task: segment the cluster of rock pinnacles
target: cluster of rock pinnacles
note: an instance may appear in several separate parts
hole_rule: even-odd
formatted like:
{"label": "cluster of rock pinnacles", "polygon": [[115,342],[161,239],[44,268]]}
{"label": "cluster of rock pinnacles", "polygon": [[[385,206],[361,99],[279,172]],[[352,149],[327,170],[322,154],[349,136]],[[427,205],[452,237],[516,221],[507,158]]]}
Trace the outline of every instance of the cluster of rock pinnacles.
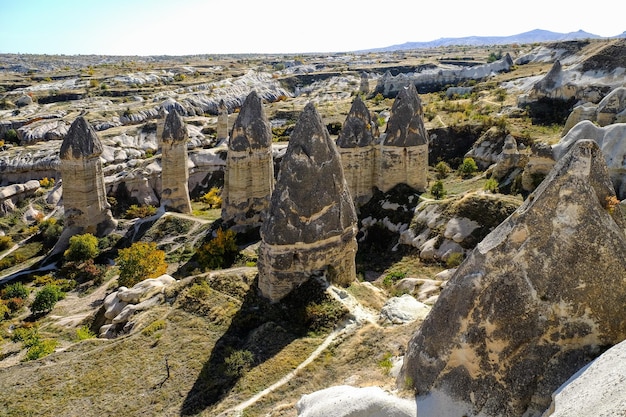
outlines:
{"label": "cluster of rock pinnacles", "polygon": [[[453,275],[433,309],[408,346],[397,384],[412,386],[418,395],[418,408],[446,410],[452,415],[538,416],[549,406],[551,395],[565,380],[604,350],[626,338],[624,314],[626,255],[625,225],[618,205],[608,203],[616,196],[602,153],[594,140],[579,140],[563,155],[543,182],[516,212],[494,230],[474,249]],[[262,295],[275,303],[313,275],[322,272],[333,283],[348,284],[355,279],[357,218],[355,204],[369,200],[375,187],[385,192],[402,182],[422,192],[427,186],[428,142],[419,95],[412,84],[400,91],[393,105],[385,134],[379,135],[376,122],[361,99],[356,97],[337,140],[333,142],[314,105],[309,102],[299,117],[275,177],[271,129],[259,96],[253,91],[247,97],[229,135],[222,208],[223,223],[239,230],[260,228],[259,289]],[[102,145],[88,122],[81,116],[74,121],[61,147],[61,162],[67,234],[90,232],[100,236],[110,232],[116,225],[107,202],[100,160]],[[172,110],[166,117],[161,136],[162,179],[161,204],[169,210],[190,213],[185,126],[181,116]],[[227,136],[227,122],[220,111],[220,136]]]}

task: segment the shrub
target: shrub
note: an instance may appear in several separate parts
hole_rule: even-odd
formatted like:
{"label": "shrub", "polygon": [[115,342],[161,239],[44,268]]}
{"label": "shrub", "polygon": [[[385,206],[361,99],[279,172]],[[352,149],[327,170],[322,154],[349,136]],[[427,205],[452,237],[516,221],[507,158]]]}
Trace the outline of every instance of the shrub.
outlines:
{"label": "shrub", "polygon": [[10,311],[13,313],[20,311],[24,305],[24,299],[19,297],[14,297],[7,300],[6,299],[6,304]]}
{"label": "shrub", "polygon": [[6,299],[19,298],[24,299],[28,298],[30,291],[25,285],[19,282],[17,282],[12,284],[8,284],[0,293],[2,299],[8,300]]}
{"label": "shrub", "polygon": [[495,178],[491,178],[486,181],[486,182],[483,187],[484,190],[487,191],[494,193],[498,193],[499,191],[499,186],[498,182]]}
{"label": "shrub", "polygon": [[232,265],[238,253],[238,249],[235,238],[235,233],[231,229],[224,231],[221,228],[216,231],[216,237],[199,248],[196,253],[198,262],[203,269],[218,269]]}
{"label": "shrub", "polygon": [[56,340],[50,339],[41,340],[29,347],[24,360],[25,361],[35,360],[43,357],[53,353],[58,343]]}
{"label": "shrub", "polygon": [[158,209],[154,206],[150,205],[139,205],[133,204],[127,209],[125,213],[125,217],[129,219],[138,218],[143,218],[154,215]]}
{"label": "shrub", "polygon": [[57,220],[54,218],[49,218],[40,222],[38,227],[43,237],[43,242],[45,246],[49,248],[53,246],[58,240],[63,230],[63,226],[57,223]]}
{"label": "shrub", "polygon": [[438,162],[435,167],[436,175],[437,179],[441,180],[446,178],[451,171],[451,169],[449,165],[445,162],[443,161]]}
{"label": "shrub", "polygon": [[391,272],[386,275],[383,280],[383,285],[387,287],[393,286],[392,285],[396,282],[406,277],[406,273],[404,272],[399,272],[395,271],[397,272]]}
{"label": "shrub", "polygon": [[15,144],[19,144],[19,138],[16,130],[14,129],[10,129],[6,131],[5,136],[4,138],[6,142],[14,143]]}
{"label": "shrub", "polygon": [[620,200],[615,196],[607,196],[605,199],[605,208],[609,214],[613,214],[615,210],[615,208],[619,206],[620,202]]}
{"label": "shrub", "polygon": [[49,312],[59,300],[61,300],[65,295],[60,289],[59,287],[53,284],[48,284],[43,287],[36,295],[34,300],[31,306],[31,311],[36,314],[40,313]]}
{"label": "shrub", "polygon": [[155,278],[165,273],[167,269],[167,264],[165,261],[165,252],[156,248],[155,242],[135,242],[129,248],[121,249],[115,261],[119,267],[120,271],[118,282],[120,286],[132,287],[139,282],[149,278]]}
{"label": "shrub", "polygon": [[329,300],[318,303],[315,301],[305,306],[305,324],[310,331],[317,332],[321,332],[331,330],[339,320],[341,320],[346,314],[346,310],[342,305]]}
{"label": "shrub", "polygon": [[10,310],[5,301],[0,301],[0,322],[2,321],[9,316],[10,312]]}
{"label": "shrub", "polygon": [[383,356],[382,360],[379,361],[378,364],[382,369],[385,375],[389,375],[393,366],[392,355],[390,352],[386,352]]}
{"label": "shrub", "polygon": [[10,248],[15,244],[10,236],[0,236],[0,251],[3,251]]}
{"label": "shrub", "polygon": [[84,261],[95,258],[99,253],[98,244],[98,240],[94,235],[87,233],[88,234],[75,235],[70,238],[69,247],[64,254],[66,260],[73,261]]}
{"label": "shrub", "polygon": [[97,337],[96,336],[96,334],[87,326],[83,326],[76,330],[76,339],[79,341]]}
{"label": "shrub", "polygon": [[459,166],[458,170],[461,176],[465,178],[468,177],[472,176],[478,169],[477,165],[474,159],[470,157],[466,157],[468,158],[464,158],[463,163]]}
{"label": "shrub", "polygon": [[464,258],[464,253],[455,252],[450,254],[446,260],[446,264],[447,268],[454,268],[460,265],[462,262]]}
{"label": "shrub", "polygon": [[200,201],[209,206],[209,208],[220,208],[222,204],[222,200],[220,194],[220,189],[216,187],[212,187],[209,191],[200,198]]}
{"label": "shrub", "polygon": [[240,377],[251,368],[254,363],[254,357],[253,353],[247,350],[234,350],[224,360],[225,370],[226,375],[233,377]]}
{"label": "shrub", "polygon": [[39,342],[40,338],[39,339],[38,327],[31,325],[23,325],[23,326],[15,328],[11,336],[11,341],[15,343],[22,342],[25,347],[29,347]]}
{"label": "shrub", "polygon": [[439,200],[446,197],[447,192],[444,188],[443,182],[441,180],[437,180],[431,187],[430,192],[435,199]]}
{"label": "shrub", "polygon": [[166,328],[166,323],[164,320],[160,319],[153,322],[144,328],[141,333],[146,336],[150,336],[157,332],[158,331]]}
{"label": "shrub", "polygon": [[41,187],[46,188],[50,188],[54,186],[55,182],[54,178],[51,178],[45,177],[39,181]]}

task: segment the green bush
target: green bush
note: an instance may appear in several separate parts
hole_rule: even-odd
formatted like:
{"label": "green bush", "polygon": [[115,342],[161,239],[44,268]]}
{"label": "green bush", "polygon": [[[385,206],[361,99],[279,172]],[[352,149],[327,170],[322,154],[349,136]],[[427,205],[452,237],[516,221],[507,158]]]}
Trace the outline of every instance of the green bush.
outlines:
{"label": "green bush", "polygon": [[87,233],[88,234],[75,235],[70,238],[69,247],[64,254],[65,259],[71,261],[76,261],[80,262],[95,258],[99,253],[98,244],[98,240],[94,235]]}
{"label": "green bush", "polygon": [[446,197],[447,192],[444,188],[443,182],[441,180],[438,180],[431,186],[430,191],[434,199],[439,200]]}
{"label": "green bush", "polygon": [[34,300],[31,306],[31,311],[36,314],[40,313],[49,312],[59,300],[63,299],[65,295],[58,286],[52,284],[48,284],[43,287],[36,295]]}
{"label": "green bush", "polygon": [[498,193],[499,191],[499,186],[498,182],[495,178],[491,178],[486,181],[486,182],[483,187],[484,190],[487,191],[494,193]]}
{"label": "green bush", "polygon": [[96,334],[87,326],[83,326],[76,330],[76,338],[79,342],[80,341],[97,337],[96,336]]}
{"label": "green bush", "polygon": [[43,357],[53,353],[58,344],[57,340],[49,339],[41,340],[29,347],[24,360],[25,361],[35,360]]}
{"label": "green bush", "polygon": [[165,321],[161,319],[160,319],[153,322],[144,328],[141,333],[146,336],[150,336],[160,330],[165,329],[167,325]]}
{"label": "green bush", "polygon": [[233,377],[240,377],[250,369],[254,363],[254,357],[253,353],[247,350],[234,350],[224,360],[225,370],[226,375]]}
{"label": "green bush", "polygon": [[208,205],[212,209],[216,208],[220,208],[222,204],[222,199],[220,195],[220,189],[216,187],[212,187],[207,193],[200,197],[200,201]]}
{"label": "green bush", "polygon": [[19,282],[14,283],[6,285],[4,289],[0,293],[0,298],[7,300],[14,298],[19,298],[24,299],[28,298],[30,291],[25,285]]}
{"label": "green bush", "polygon": [[474,159],[470,157],[466,157],[468,158],[464,158],[463,163],[459,166],[458,170],[461,176],[465,178],[470,177],[476,172],[478,171],[478,167]]}
{"label": "green bush", "polygon": [[310,331],[317,332],[322,332],[332,330],[336,323],[346,315],[347,311],[342,305],[329,300],[318,303],[316,302],[309,303],[305,308],[305,324]]}
{"label": "green bush", "polygon": [[9,316],[10,312],[10,310],[5,301],[0,301],[0,322],[2,321]]}
{"label": "green bush", "polygon": [[10,236],[0,236],[0,251],[3,251],[10,248],[15,244]]}
{"label": "green bush", "polygon": [[445,162],[443,161],[438,162],[435,167],[436,175],[437,179],[441,180],[446,178],[451,171],[451,169],[449,165]]}

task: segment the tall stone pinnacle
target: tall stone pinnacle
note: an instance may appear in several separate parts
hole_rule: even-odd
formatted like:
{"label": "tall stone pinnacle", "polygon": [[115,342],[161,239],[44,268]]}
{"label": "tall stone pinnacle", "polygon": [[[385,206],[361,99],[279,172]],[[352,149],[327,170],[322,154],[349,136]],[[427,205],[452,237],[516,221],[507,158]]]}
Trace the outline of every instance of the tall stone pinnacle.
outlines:
{"label": "tall stone pinnacle", "polygon": [[356,205],[367,202],[373,194],[373,189],[376,184],[376,157],[377,151],[375,143],[378,136],[378,128],[363,100],[358,95],[354,100],[336,142],[340,154],[346,180],[353,199]]}
{"label": "tall stone pinnacle", "polygon": [[219,142],[225,139],[228,139],[229,135],[228,130],[228,109],[223,99],[219,103],[218,107],[217,130],[217,138],[218,142]]}
{"label": "tall stone pinnacle", "polygon": [[245,100],[234,124],[228,146],[224,184],[222,196],[222,217],[225,222],[233,221],[235,230],[244,230],[260,226],[264,216],[267,211],[272,191],[274,187],[274,165],[271,146],[272,140],[271,126],[264,112],[261,99],[256,92],[252,91]]}
{"label": "tall stone pinnacle", "polygon": [[62,181],[64,214],[65,218],[64,226],[66,238],[73,234],[82,233],[89,233],[99,236],[103,236],[109,233],[115,228],[117,223],[113,218],[106,197],[106,191],[100,156],[103,150],[102,144],[93,128],[84,117],[80,116],[75,119],[62,143],[60,151],[60,166]]}
{"label": "tall stone pinnacle", "polygon": [[259,251],[259,289],[263,295],[273,301],[278,301],[299,285],[316,273],[325,272],[330,281],[344,285],[355,280],[356,228],[357,218],[353,202],[345,180],[339,154],[336,147],[313,104],[309,102],[302,112],[290,138],[271,200],[268,217],[261,227],[262,242]]}
{"label": "tall stone pinnacle", "polygon": [[192,212],[188,188],[188,183],[189,175],[187,161],[188,161],[187,150],[188,133],[183,119],[174,108],[166,115],[161,143],[161,151],[162,155],[161,160],[162,169],[161,178],[162,189],[161,194],[161,204],[165,209],[185,213],[190,213]]}
{"label": "tall stone pinnacle", "polygon": [[420,99],[414,84],[410,82],[407,87],[403,87],[397,95],[392,107],[383,141],[380,150],[378,170],[376,175],[378,188],[386,192],[398,184],[403,183],[419,191],[425,191],[427,187],[428,163],[428,138],[423,119],[423,111]]}

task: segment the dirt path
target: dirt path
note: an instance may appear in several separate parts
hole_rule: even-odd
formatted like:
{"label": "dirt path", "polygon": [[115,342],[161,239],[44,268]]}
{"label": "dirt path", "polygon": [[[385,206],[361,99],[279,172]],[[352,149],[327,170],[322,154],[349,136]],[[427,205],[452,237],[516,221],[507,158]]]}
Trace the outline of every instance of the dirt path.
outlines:
{"label": "dirt path", "polygon": [[378,315],[372,311],[364,307],[353,297],[343,289],[332,286],[326,291],[334,298],[345,306],[350,311],[348,319],[346,320],[327,337],[310,356],[301,363],[292,371],[270,386],[247,400],[219,414],[217,417],[238,417],[242,416],[245,409],[253,405],[265,396],[286,384],[298,374],[303,369],[319,357],[322,352],[336,340],[340,340],[349,336],[356,332],[359,328],[368,323],[376,324]]}

